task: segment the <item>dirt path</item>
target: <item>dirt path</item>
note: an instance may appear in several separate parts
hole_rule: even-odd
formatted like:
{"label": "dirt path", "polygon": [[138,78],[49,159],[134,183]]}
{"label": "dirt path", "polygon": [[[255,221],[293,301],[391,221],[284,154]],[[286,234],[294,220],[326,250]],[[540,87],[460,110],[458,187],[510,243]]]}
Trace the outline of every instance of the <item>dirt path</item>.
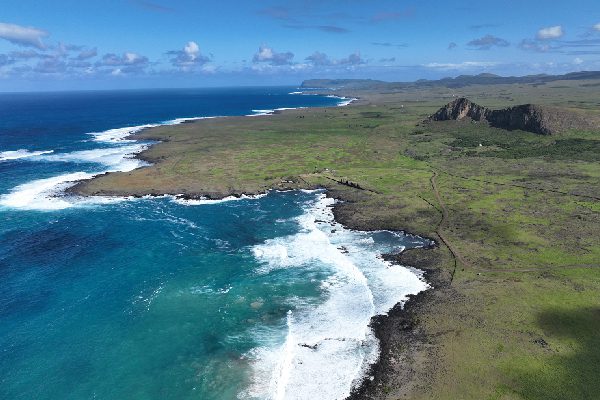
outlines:
{"label": "dirt path", "polygon": [[448,217],[448,212],[444,202],[441,197],[437,184],[436,179],[438,175],[437,171],[434,171],[430,179],[431,185],[435,196],[438,202],[439,206],[439,210],[441,210],[441,218],[437,226],[435,231],[439,238],[446,246],[450,251],[453,256],[455,263],[451,278],[452,283],[457,267],[457,260],[465,267],[471,267],[470,263],[465,260],[465,259],[456,249],[451,243],[442,230],[447,221]]}
{"label": "dirt path", "polygon": [[[448,219],[448,211],[441,197],[436,180],[438,176],[438,172],[434,171],[430,180],[433,191],[439,205],[439,208],[424,199],[441,213],[441,219],[436,228],[436,233],[451,252],[455,260],[455,267],[452,276],[452,280],[457,267],[456,262],[458,261],[466,267],[472,267],[468,261],[459,253],[446,236],[442,230]],[[482,269],[477,271],[484,273],[488,273],[503,272],[507,273],[518,272],[541,272],[551,270],[566,269],[589,268],[598,268],[598,265],[572,265],[570,266],[542,267],[538,268],[516,269]],[[565,195],[595,199],[597,198],[590,196],[564,192],[548,189],[544,189],[514,184],[493,182],[475,178],[471,178],[442,171],[442,173],[455,177],[467,180],[472,180],[490,184],[517,187],[527,189],[549,192]]]}

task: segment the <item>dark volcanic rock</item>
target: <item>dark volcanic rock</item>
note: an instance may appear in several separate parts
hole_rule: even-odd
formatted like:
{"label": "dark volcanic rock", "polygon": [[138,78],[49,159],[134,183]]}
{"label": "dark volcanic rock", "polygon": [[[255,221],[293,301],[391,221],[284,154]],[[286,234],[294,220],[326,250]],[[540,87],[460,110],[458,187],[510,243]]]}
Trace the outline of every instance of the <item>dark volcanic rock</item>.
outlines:
{"label": "dark volcanic rock", "polygon": [[498,127],[509,130],[515,130],[517,129],[547,135],[552,134],[547,120],[549,113],[544,111],[543,108],[530,104],[525,104],[501,110],[491,110],[486,113],[486,118],[492,126]]}
{"label": "dark volcanic rock", "polygon": [[486,121],[493,127],[510,130],[521,130],[544,135],[550,135],[562,132],[569,129],[590,129],[592,124],[576,113],[559,108],[529,104],[521,105],[499,110],[491,110],[476,104],[465,98],[459,98],[443,107],[428,119],[434,121],[461,120],[468,118],[477,121]]}
{"label": "dark volcanic rock", "polygon": [[478,105],[465,98],[458,98],[440,109],[429,118],[436,121],[455,120],[461,120],[466,118],[470,118],[473,120],[480,121],[485,119],[485,115],[488,110],[484,107]]}
{"label": "dark volcanic rock", "polygon": [[486,116],[491,126],[511,130],[522,130],[545,135],[550,135],[563,132],[569,129],[592,129],[592,124],[581,116],[573,112],[558,108],[529,104],[506,108],[508,109],[500,110],[489,111]]}

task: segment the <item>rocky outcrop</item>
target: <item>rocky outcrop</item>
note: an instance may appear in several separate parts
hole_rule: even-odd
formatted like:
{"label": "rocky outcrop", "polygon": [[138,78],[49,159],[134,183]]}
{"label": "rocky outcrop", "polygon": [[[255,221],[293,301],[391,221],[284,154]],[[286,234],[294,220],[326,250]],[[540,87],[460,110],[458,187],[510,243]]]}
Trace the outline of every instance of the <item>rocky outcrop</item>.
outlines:
{"label": "rocky outcrop", "polygon": [[552,127],[558,127],[559,122],[552,118],[553,113],[541,107],[530,104],[525,104],[501,110],[488,110],[485,117],[491,126],[497,127],[509,130],[521,130],[546,135],[550,135],[557,132]]}
{"label": "rocky outcrop", "polygon": [[585,118],[573,112],[559,108],[529,104],[521,105],[499,110],[491,110],[476,104],[465,98],[459,98],[444,106],[429,118],[429,120],[436,121],[459,120],[468,119],[488,122],[491,126],[508,130],[521,130],[544,135],[550,135],[563,132],[569,129],[590,129],[591,125]]}
{"label": "rocky outcrop", "polygon": [[478,121],[484,120],[488,111],[486,108],[478,105],[465,98],[459,98],[439,109],[435,114],[429,118],[436,121],[455,120],[461,120],[467,118]]}

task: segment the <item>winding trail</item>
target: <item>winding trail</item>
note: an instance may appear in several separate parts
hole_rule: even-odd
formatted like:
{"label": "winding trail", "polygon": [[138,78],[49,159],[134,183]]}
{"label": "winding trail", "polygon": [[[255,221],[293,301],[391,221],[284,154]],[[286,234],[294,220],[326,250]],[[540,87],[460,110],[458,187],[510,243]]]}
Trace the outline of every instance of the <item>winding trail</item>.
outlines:
{"label": "winding trail", "polygon": [[[439,172],[434,170],[430,180],[433,191],[439,206],[439,208],[424,198],[422,199],[438,210],[441,214],[441,218],[437,226],[435,231],[442,241],[449,249],[455,261],[454,269],[451,276],[451,283],[457,268],[457,260],[466,267],[472,267],[470,263],[456,250],[442,230],[448,219],[448,211],[441,197],[436,180]],[[466,180],[476,181],[488,184],[520,188],[577,197],[600,200],[598,197],[574,193],[565,192],[552,189],[546,189],[516,184],[495,182],[481,179],[453,174],[446,171],[440,171],[443,173],[450,176]],[[490,273],[503,272],[511,273],[516,272],[541,272],[550,270],[588,268],[599,268],[595,265],[582,264],[578,265],[547,267],[520,269],[482,269],[478,272],[486,272]]]}
{"label": "winding trail", "polygon": [[457,251],[443,232],[443,227],[446,223],[448,218],[448,211],[445,204],[442,199],[437,184],[436,179],[438,175],[437,171],[434,171],[430,179],[431,185],[439,206],[438,210],[441,211],[441,218],[436,227],[435,231],[440,239],[450,251],[454,259],[454,267],[451,276],[450,284],[453,280],[457,269],[457,260],[465,267],[471,267],[470,263],[466,261],[464,257]]}

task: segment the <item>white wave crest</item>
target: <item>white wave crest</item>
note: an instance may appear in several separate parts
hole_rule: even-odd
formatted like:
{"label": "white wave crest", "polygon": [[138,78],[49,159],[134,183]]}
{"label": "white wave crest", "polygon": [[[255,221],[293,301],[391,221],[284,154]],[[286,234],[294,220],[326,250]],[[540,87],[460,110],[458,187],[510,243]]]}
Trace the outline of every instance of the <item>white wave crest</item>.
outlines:
{"label": "white wave crest", "polygon": [[207,119],[222,118],[219,116],[209,116],[207,117],[196,117],[178,118],[170,120],[165,121],[161,124],[163,125],[176,125],[184,123]]}
{"label": "white wave crest", "polygon": [[37,151],[31,151],[24,149],[18,149],[20,150],[8,151],[0,152],[0,161],[5,161],[21,159],[26,158],[36,157],[41,155],[53,153],[53,150]]}
{"label": "white wave crest", "polygon": [[181,205],[192,206],[212,204],[217,204],[225,202],[244,200],[253,199],[258,199],[266,196],[269,193],[262,193],[264,194],[251,195],[247,195],[243,194],[240,196],[228,196],[221,199],[210,199],[206,198],[194,199],[186,199],[180,196],[183,195],[176,196],[172,196],[172,201],[176,203]]}
{"label": "white wave crest", "polygon": [[343,100],[336,106],[341,107],[343,107],[348,105],[357,100],[356,98],[340,98]]}
{"label": "white wave crest", "polygon": [[289,110],[305,109],[307,107],[280,107],[282,108],[270,109],[258,109],[252,110],[253,114],[245,115],[248,116],[253,117],[258,116],[273,115],[275,112]]}
{"label": "white wave crest", "polygon": [[246,116],[258,116],[271,115],[276,111],[273,109],[255,109],[251,110],[254,113]]}
{"label": "white wave crest", "polygon": [[341,101],[336,105],[339,107],[343,107],[348,105],[352,103],[353,102],[359,100],[356,98],[350,98],[341,96],[333,95],[328,95],[325,97],[338,99]]}
{"label": "white wave crest", "polygon": [[69,208],[75,205],[82,205],[105,204],[125,200],[125,198],[101,197],[97,196],[82,198],[78,198],[77,202],[69,196],[61,195],[61,192],[77,183],[78,181],[92,178],[95,175],[84,172],[75,172],[54,177],[36,180],[20,185],[14,188],[7,194],[0,196],[0,205],[6,207],[27,210],[54,211]]}
{"label": "white wave crest", "polygon": [[84,163],[95,163],[110,167],[106,172],[117,171],[127,172],[143,166],[150,165],[146,162],[134,158],[135,155],[148,147],[144,144],[132,144],[123,146],[78,151],[48,155],[41,158],[43,160],[50,161]]}
{"label": "white wave crest", "polygon": [[396,304],[406,299],[406,295],[416,293],[427,288],[427,284],[420,279],[420,275],[406,268],[385,262],[379,254],[393,250],[392,242],[379,244],[370,236],[378,233],[351,231],[336,223],[330,208],[334,201],[322,194],[315,205],[297,219],[302,229],[298,234],[270,240],[251,249],[262,265],[258,273],[266,273],[283,268],[319,268],[329,272],[330,276],[321,285],[325,300],[319,305],[302,305],[287,317],[287,333],[282,345],[276,334],[262,331],[261,336],[269,338],[264,346],[252,350],[247,356],[253,362],[253,385],[239,397],[246,398],[334,400],[345,398],[364,377],[368,367],[378,359],[379,344],[368,324],[373,316],[386,313]]}
{"label": "white wave crest", "polygon": [[[148,143],[140,143],[126,138],[145,129],[163,125],[172,125],[182,123],[186,121],[205,118],[200,116],[197,118],[182,118],[164,122],[160,124],[149,124],[111,129],[105,131],[87,133],[93,137],[93,141],[110,144],[112,147],[75,151],[68,153],[50,154],[54,151],[49,151],[35,155],[35,161],[73,162],[78,163],[96,163],[106,167],[102,170],[70,173],[50,178],[35,180],[15,187],[7,194],[0,196],[0,205],[11,208],[33,210],[58,210],[78,206],[109,203],[131,199],[127,197],[89,197],[69,196],[59,195],[67,188],[74,185],[77,181],[90,179],[97,175],[108,172],[127,172],[150,164],[146,162],[133,157],[148,147]],[[29,156],[32,152],[26,154],[19,151],[21,155]]]}
{"label": "white wave crest", "polygon": [[100,132],[91,132],[87,134],[94,136],[93,140],[98,142],[111,143],[117,143],[130,142],[134,141],[126,138],[145,129],[146,129],[158,126],[160,124],[147,124],[135,126],[111,129]]}

